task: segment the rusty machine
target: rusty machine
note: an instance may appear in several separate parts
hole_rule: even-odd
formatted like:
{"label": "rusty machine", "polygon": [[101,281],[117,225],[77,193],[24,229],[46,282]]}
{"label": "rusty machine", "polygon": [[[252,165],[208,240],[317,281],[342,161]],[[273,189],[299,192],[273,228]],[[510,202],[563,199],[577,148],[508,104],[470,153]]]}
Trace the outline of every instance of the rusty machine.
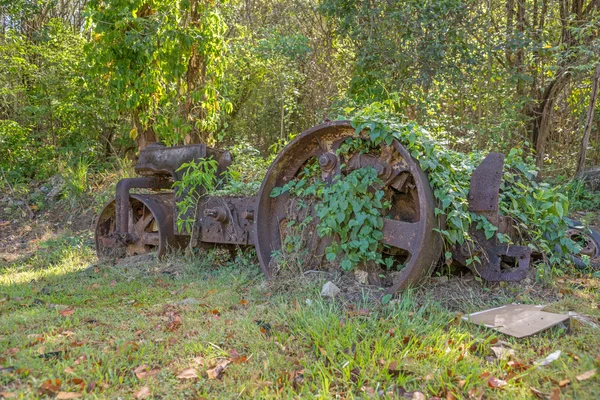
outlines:
{"label": "rusty machine", "polygon": [[[231,163],[231,155],[226,151],[210,148],[203,144],[169,147],[156,142],[141,151],[135,170],[140,177],[121,180],[117,185],[115,199],[106,206],[98,217],[95,234],[96,249],[99,257],[134,255],[154,252],[160,257],[171,248],[182,248],[189,244],[197,249],[215,246],[254,246],[263,272],[269,279],[274,275],[272,254],[281,247],[286,235],[285,226],[290,217],[289,210],[297,206],[289,194],[271,197],[273,189],[284,185],[298,175],[310,160],[318,160],[322,181],[331,182],[334,176],[365,166],[372,166],[377,170],[391,208],[384,217],[383,240],[385,251],[404,266],[398,271],[389,273],[385,279],[377,282],[388,294],[417,283],[439,262],[443,248],[442,239],[434,229],[444,223],[434,216],[436,202],[427,177],[405,147],[397,141],[372,154],[352,154],[341,160],[336,151],[345,140],[355,135],[355,131],[347,120],[319,124],[297,136],[277,157],[270,166],[257,195],[249,197],[203,196],[197,206],[193,232],[178,232],[176,226],[179,199],[171,189],[174,181],[181,179],[180,167],[183,163],[210,157],[218,162],[218,174],[223,173]],[[482,232],[472,229],[472,235],[478,240],[481,265],[473,267],[482,278],[491,281],[518,281],[525,277],[534,254],[529,247],[501,244],[494,238],[488,240]],[[470,186],[469,204],[472,211],[484,215],[502,232],[510,235],[513,228],[509,219],[499,214],[499,195],[504,157],[501,153],[490,153],[472,174]],[[324,250],[333,238],[320,238],[315,234],[309,244],[314,264],[319,264],[323,258]],[[583,244],[583,255],[600,256],[600,239],[587,235]],[[473,249],[453,248],[453,260],[464,265]],[[574,226],[568,233],[574,238],[586,235],[581,227]],[[308,210],[293,217],[301,218],[312,211]],[[152,189],[139,193],[132,193],[137,189]]]}

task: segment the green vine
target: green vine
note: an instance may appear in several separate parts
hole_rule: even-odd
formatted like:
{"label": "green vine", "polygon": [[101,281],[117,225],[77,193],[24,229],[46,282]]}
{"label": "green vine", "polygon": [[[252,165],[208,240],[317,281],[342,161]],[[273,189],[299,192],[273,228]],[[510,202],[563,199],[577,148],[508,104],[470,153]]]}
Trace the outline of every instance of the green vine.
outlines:
{"label": "green vine", "polygon": [[[388,144],[395,138],[406,147],[427,175],[439,205],[435,210],[436,216],[445,216],[447,227],[439,232],[444,236],[447,247],[473,242],[468,230],[473,223],[477,229],[482,229],[488,239],[496,235],[500,242],[510,242],[510,238],[497,232],[497,228],[484,217],[471,212],[468,207],[468,194],[471,174],[484,158],[484,153],[477,151],[465,154],[447,148],[434,139],[428,132],[413,123],[406,123],[391,115],[384,104],[376,103],[355,112],[352,123],[358,134],[366,130],[373,145]],[[513,219],[517,229],[521,232],[516,244],[525,245],[544,254],[550,264],[561,263],[563,259],[557,247],[564,253],[578,253],[579,247],[564,235],[568,225],[564,219],[567,214],[569,204],[566,196],[558,192],[559,188],[536,182],[537,172],[532,159],[524,157],[522,148],[513,148],[506,157],[500,193],[500,213]],[[446,259],[451,258],[451,252],[446,252]],[[468,263],[480,260],[473,258]]]}
{"label": "green vine", "polygon": [[[325,250],[326,259],[330,262],[338,260],[343,270],[351,270],[364,263],[371,262],[384,265],[389,269],[393,264],[393,258],[382,258],[383,216],[390,207],[390,203],[384,199],[385,191],[375,188],[381,185],[377,171],[372,167],[359,168],[345,175],[336,175],[331,185],[327,185],[319,178],[320,170],[317,163],[313,160],[296,179],[292,180],[282,187],[275,187],[270,196],[275,197],[287,192],[300,199],[313,199],[318,220],[316,231],[319,237],[334,236],[335,240]],[[356,141],[349,139],[340,149],[339,154],[345,155],[352,149],[365,146],[361,140]],[[307,202],[301,202],[299,206],[306,206]]]}
{"label": "green vine", "polygon": [[[406,147],[427,175],[437,201],[435,216],[445,218],[445,228],[438,230],[444,239],[446,247],[445,258],[450,262],[452,255],[451,249],[466,243],[473,247],[477,245],[468,230],[473,226],[484,232],[487,239],[496,236],[500,242],[511,243],[511,238],[498,232],[498,228],[484,217],[469,210],[468,197],[471,174],[484,158],[484,153],[477,151],[466,154],[449,149],[438,142],[425,130],[412,123],[403,122],[389,113],[383,104],[376,103],[355,112],[351,122],[357,135],[345,141],[337,152],[342,157],[352,152],[366,152],[392,143],[395,138]],[[394,260],[382,258],[382,238],[383,216],[390,205],[384,201],[384,191],[376,189],[380,183],[374,168],[360,168],[346,175],[336,176],[331,185],[326,185],[319,179],[320,171],[316,162],[311,162],[297,178],[271,191],[272,198],[288,191],[299,199],[312,198],[317,200],[315,208],[318,218],[317,233],[320,237],[333,236],[337,238],[326,250],[327,261],[333,261],[341,257],[341,268],[349,270],[362,263],[373,261],[391,268]],[[579,246],[565,236],[568,199],[555,188],[543,183],[536,182],[537,172],[532,159],[525,157],[521,148],[513,148],[506,157],[500,193],[500,213],[511,218],[520,235],[514,239],[515,244],[527,246],[545,255],[547,264],[558,264],[565,261],[561,254],[579,252]],[[474,255],[467,260],[467,264],[482,262]],[[369,140],[363,139],[366,132]]]}
{"label": "green vine", "polygon": [[383,211],[389,209],[390,203],[384,200],[384,190],[369,190],[381,182],[378,178],[378,173],[372,166],[355,170],[344,176],[339,176],[332,185],[326,187],[322,193],[322,202],[316,205],[316,210],[319,221],[317,228],[317,234],[321,237],[337,234],[339,239],[326,248],[326,259],[333,262],[341,254],[341,267],[345,270],[351,270],[361,263],[373,261],[379,264],[384,263],[381,253],[381,241],[383,237]]}
{"label": "green vine", "polygon": [[[177,221],[177,227],[179,232],[185,231],[191,233],[197,218],[196,211],[198,202],[205,193],[213,191],[217,185],[217,174],[218,162],[211,158],[183,163],[176,171],[184,171],[181,180],[175,181],[173,187],[178,198],[177,205],[178,212]],[[193,210],[192,214],[189,210]]]}

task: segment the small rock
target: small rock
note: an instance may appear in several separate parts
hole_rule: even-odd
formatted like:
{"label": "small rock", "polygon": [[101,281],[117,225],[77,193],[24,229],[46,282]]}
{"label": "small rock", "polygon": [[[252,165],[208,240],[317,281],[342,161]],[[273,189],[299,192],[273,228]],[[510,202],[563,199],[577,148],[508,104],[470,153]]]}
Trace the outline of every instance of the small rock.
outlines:
{"label": "small rock", "polygon": [[321,295],[323,297],[329,297],[333,298],[334,297],[342,291],[333,283],[334,282],[329,281],[324,284],[322,288]]}
{"label": "small rock", "polygon": [[491,349],[494,353],[497,359],[499,360],[503,360],[508,359],[512,356],[513,357],[515,356],[515,352],[513,349],[507,348],[503,346],[492,346]]}
{"label": "small rock", "polygon": [[191,306],[199,305],[200,303],[199,301],[193,298],[187,298],[183,300],[176,303],[174,304],[178,305]]}
{"label": "small rock", "polygon": [[369,282],[369,276],[368,272],[363,270],[357,269],[354,273],[356,281],[361,284],[363,285],[367,285]]}
{"label": "small rock", "polygon": [[55,201],[59,198],[62,193],[65,183],[64,179],[59,175],[54,175],[49,181],[48,183],[51,187],[50,191],[46,194],[46,199],[50,201]]}

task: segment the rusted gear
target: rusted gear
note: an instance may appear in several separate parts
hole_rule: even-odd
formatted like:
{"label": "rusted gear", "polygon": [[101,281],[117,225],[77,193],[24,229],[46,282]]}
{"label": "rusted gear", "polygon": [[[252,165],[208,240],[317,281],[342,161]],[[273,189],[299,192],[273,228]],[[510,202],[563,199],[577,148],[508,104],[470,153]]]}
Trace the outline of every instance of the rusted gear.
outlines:
{"label": "rusted gear", "polygon": [[99,216],[96,224],[95,237],[96,250],[99,258],[111,258],[136,255],[156,252],[158,257],[163,256],[169,246],[174,247],[179,246],[178,238],[174,236],[173,217],[173,193],[161,193],[151,195],[133,194],[129,196],[130,203],[128,232],[122,233],[116,231],[116,204],[114,200],[107,204]]}
{"label": "rusted gear", "polygon": [[566,237],[581,245],[581,252],[577,255],[568,255],[569,258],[577,268],[583,269],[587,267],[586,263],[581,259],[580,255],[588,256],[590,259],[590,266],[595,269],[600,268],[600,233],[583,225],[580,222],[566,218],[569,228],[565,233]]}
{"label": "rusted gear", "polygon": [[[429,272],[439,259],[442,251],[442,238],[434,229],[440,226],[434,214],[435,204],[433,193],[426,176],[410,153],[396,140],[389,146],[382,146],[372,153],[348,155],[343,161],[336,153],[342,143],[357,134],[348,120],[323,123],[308,130],[297,137],[282,151],[271,165],[259,191],[255,222],[255,244],[261,267],[267,277],[272,277],[273,271],[271,267],[272,253],[282,248],[282,222],[286,220],[288,210],[295,200],[287,193],[271,197],[274,188],[283,186],[297,176],[310,160],[316,160],[321,168],[321,180],[331,183],[333,176],[369,165],[378,171],[386,197],[393,205],[384,217],[383,236],[382,243],[386,245],[386,253],[402,263],[403,267],[399,271],[388,273],[389,278],[378,284],[385,288],[385,293],[392,293],[418,283]],[[327,240],[322,240],[315,246],[320,250],[324,250]]]}

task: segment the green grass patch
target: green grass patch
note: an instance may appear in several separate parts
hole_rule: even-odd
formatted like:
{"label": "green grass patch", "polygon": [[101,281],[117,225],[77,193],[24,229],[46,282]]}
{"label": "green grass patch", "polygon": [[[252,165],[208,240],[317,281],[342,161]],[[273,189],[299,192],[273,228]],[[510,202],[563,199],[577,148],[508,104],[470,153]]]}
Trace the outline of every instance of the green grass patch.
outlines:
{"label": "green grass patch", "polygon": [[[514,301],[541,302],[536,290],[524,294],[508,284],[443,292],[434,282],[404,293],[385,307],[365,301],[356,303],[323,300],[319,295],[322,281],[302,281],[290,291],[277,290],[264,280],[258,267],[247,254],[231,259],[222,252],[209,253],[193,259],[174,256],[160,262],[142,259],[120,265],[96,265],[89,237],[61,237],[41,243],[35,255],[0,267],[0,392],[14,394],[16,398],[54,397],[60,392],[80,393],[84,398],[133,398],[142,388],[149,398],[397,398],[406,392],[421,392],[430,397],[535,398],[532,387],[547,395],[559,389],[565,398],[598,398],[600,394],[600,375],[578,382],[575,376],[598,367],[600,352],[600,330],[573,321],[567,329],[558,327],[529,338],[518,340],[461,321],[457,310],[465,313]],[[549,289],[558,299],[550,308],[558,313],[570,310],[600,318],[598,279],[564,278]],[[515,356],[508,360],[496,360],[490,347],[500,339],[511,345]],[[563,355],[549,366],[535,368],[533,363],[559,349]],[[487,382],[492,376],[507,383],[496,389]],[[560,388],[559,383],[567,378],[572,382]]]}

